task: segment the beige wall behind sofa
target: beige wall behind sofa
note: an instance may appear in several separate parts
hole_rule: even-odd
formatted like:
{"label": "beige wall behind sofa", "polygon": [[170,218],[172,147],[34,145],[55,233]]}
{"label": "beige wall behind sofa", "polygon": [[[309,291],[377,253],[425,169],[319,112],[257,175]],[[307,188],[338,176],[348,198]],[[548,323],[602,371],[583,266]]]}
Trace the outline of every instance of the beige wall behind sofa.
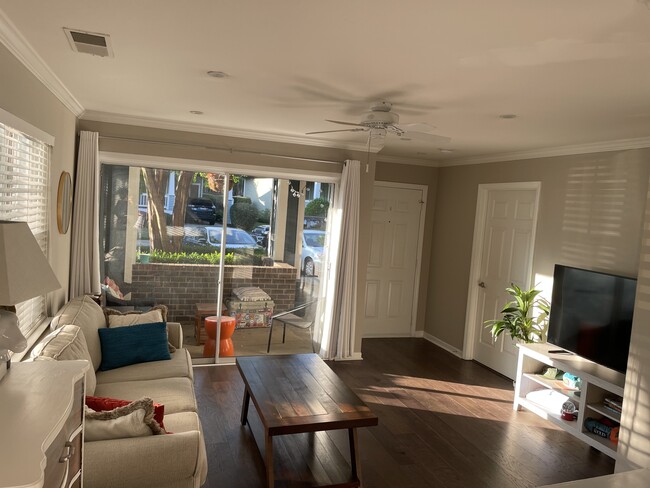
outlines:
{"label": "beige wall behind sofa", "polygon": [[50,215],[49,222],[50,232],[49,261],[62,287],[61,289],[50,294],[50,313],[54,314],[67,300],[68,292],[70,255],[70,230],[65,236],[58,233],[56,218],[56,201],[59,177],[62,171],[70,172],[74,178],[75,147],[76,141],[76,116],[69,110],[19,61],[0,43],[0,70],[2,74],[2,90],[0,90],[0,107],[23,120],[55,137],[55,143],[52,153],[50,175],[51,184],[49,196],[50,200]]}
{"label": "beige wall behind sofa", "polygon": [[541,181],[541,192],[533,271],[533,279],[537,281],[543,276],[552,277],[554,263],[558,263],[636,276],[637,272],[642,224],[650,166],[650,150],[644,149],[527,160],[440,168],[439,175],[429,282],[426,332],[462,351],[478,185],[487,183]]}

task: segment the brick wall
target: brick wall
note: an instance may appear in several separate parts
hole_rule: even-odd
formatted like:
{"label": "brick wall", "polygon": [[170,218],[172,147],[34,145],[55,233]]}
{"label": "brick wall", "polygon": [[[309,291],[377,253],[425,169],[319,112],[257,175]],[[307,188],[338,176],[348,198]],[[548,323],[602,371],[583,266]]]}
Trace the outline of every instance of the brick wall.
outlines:
{"label": "brick wall", "polygon": [[[169,312],[168,320],[177,322],[194,324],[195,303],[216,303],[217,293],[218,266],[181,264],[133,264],[132,275],[131,299],[136,300],[144,299],[167,305]],[[295,302],[296,284],[296,268],[284,263],[277,263],[273,266],[224,266],[224,300],[230,296],[233,288],[244,286],[255,286],[261,288],[273,299],[275,304],[274,313],[292,308]]]}

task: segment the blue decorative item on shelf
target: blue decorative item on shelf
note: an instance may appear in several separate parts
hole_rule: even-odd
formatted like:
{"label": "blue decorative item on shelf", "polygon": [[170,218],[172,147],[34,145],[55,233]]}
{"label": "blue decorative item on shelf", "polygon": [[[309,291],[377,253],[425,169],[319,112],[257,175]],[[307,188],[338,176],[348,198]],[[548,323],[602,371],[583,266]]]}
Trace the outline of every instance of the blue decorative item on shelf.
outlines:
{"label": "blue decorative item on shelf", "polygon": [[568,373],[564,373],[562,380],[564,384],[570,388],[573,388],[580,389],[582,383],[581,378],[572,374],[567,372]]}

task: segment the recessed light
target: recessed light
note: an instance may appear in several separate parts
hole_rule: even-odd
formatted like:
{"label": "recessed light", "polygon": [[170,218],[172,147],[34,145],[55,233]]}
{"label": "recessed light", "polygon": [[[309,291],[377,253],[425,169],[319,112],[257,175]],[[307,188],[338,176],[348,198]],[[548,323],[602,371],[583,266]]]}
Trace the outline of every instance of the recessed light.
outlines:
{"label": "recessed light", "polygon": [[228,77],[228,74],[222,71],[221,71],[212,70],[207,72],[207,75],[211,77],[218,78],[224,78]]}
{"label": "recessed light", "polygon": [[455,152],[451,149],[443,148],[439,148],[439,152],[447,154]]}
{"label": "recessed light", "polygon": [[498,116],[501,119],[514,119],[518,117],[516,114],[502,114]]}
{"label": "recessed light", "polygon": [[202,111],[196,110],[192,110],[188,113],[190,113],[194,115],[202,115],[205,113]]}

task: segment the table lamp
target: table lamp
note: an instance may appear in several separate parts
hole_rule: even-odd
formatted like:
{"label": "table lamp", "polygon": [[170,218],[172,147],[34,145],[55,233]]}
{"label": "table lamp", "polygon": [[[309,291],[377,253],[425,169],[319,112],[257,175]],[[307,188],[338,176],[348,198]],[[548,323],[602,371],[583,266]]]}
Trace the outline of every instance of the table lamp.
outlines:
{"label": "table lamp", "polygon": [[0,221],[0,380],[5,375],[10,366],[9,351],[16,352],[22,352],[27,346],[26,340],[19,328],[15,305],[30,299],[60,288],[60,284],[57,279],[27,223],[19,222]]}

